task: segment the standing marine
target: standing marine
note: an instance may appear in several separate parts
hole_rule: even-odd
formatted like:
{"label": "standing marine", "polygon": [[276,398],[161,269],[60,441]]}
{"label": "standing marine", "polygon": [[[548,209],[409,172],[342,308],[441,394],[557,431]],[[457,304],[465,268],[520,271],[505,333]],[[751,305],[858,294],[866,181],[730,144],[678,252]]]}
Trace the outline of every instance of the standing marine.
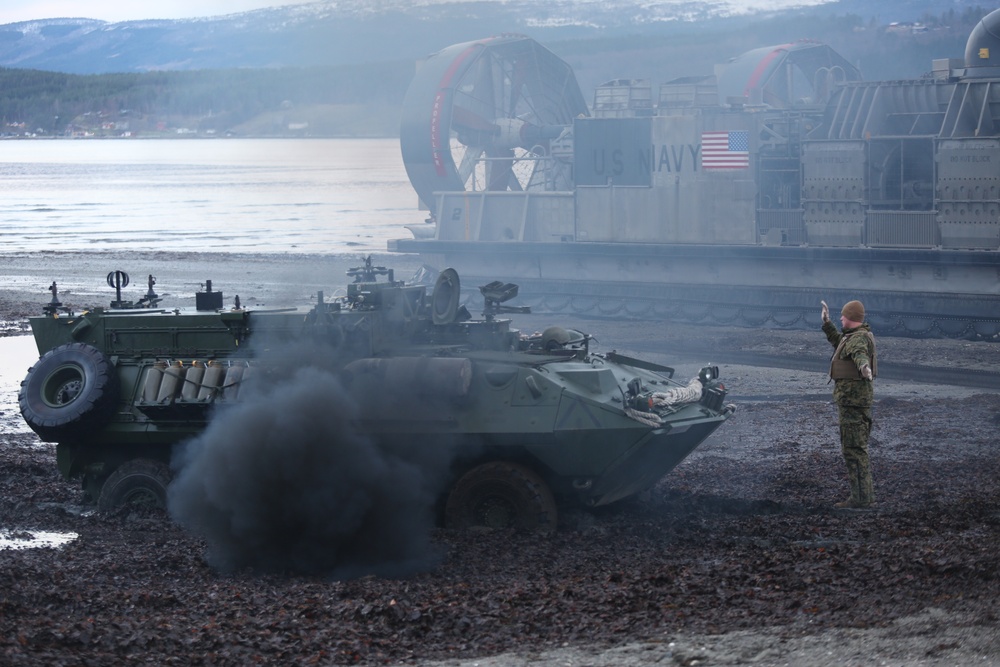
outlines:
{"label": "standing marine", "polygon": [[826,302],[822,301],[822,329],[835,350],[831,359],[830,376],[834,383],[833,398],[838,407],[841,445],[850,484],[850,495],[847,500],[836,503],[834,507],[859,509],[871,507],[874,502],[874,493],[869,461],[868,443],[872,425],[873,381],[877,374],[875,339],[868,324],[864,322],[865,316],[864,305],[855,299],[843,306],[840,319],[842,327],[841,331],[831,322]]}

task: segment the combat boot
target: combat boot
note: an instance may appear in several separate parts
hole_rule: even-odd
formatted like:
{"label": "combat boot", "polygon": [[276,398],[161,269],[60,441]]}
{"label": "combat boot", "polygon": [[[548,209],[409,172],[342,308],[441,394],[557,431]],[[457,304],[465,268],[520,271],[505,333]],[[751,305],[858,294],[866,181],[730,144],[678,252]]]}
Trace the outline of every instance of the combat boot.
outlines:
{"label": "combat boot", "polygon": [[858,497],[857,495],[858,504],[864,507],[871,507],[875,501],[875,495],[873,486],[873,482],[869,467],[865,462],[858,466]]}
{"label": "combat boot", "polygon": [[851,490],[850,496],[847,500],[833,504],[836,509],[866,509],[871,507],[874,499],[871,477],[866,466],[857,461],[847,461],[848,478]]}
{"label": "combat boot", "polygon": [[873,503],[866,503],[850,498],[844,501],[835,503],[834,506],[837,509],[870,509]]}

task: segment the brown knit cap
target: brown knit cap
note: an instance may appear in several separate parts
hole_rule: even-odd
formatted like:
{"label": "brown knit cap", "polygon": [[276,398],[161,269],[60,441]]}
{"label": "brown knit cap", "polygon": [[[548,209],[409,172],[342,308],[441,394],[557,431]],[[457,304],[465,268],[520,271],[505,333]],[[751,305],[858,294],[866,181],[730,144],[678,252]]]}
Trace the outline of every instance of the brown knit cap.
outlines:
{"label": "brown knit cap", "polygon": [[847,320],[860,323],[864,321],[865,315],[865,310],[863,305],[860,301],[852,300],[843,306],[842,313],[841,313]]}

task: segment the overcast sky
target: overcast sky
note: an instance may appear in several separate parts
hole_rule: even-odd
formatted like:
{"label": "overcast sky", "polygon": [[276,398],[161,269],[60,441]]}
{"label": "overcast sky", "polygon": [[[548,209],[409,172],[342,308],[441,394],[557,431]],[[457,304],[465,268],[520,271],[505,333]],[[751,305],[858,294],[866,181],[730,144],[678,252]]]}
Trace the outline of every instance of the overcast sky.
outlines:
{"label": "overcast sky", "polygon": [[[96,19],[112,22],[146,19],[166,19],[189,18],[229,14],[267,7],[307,4],[316,0],[75,0],[0,0],[0,25],[8,23],[38,19],[71,17]],[[737,10],[757,8],[781,9],[788,6],[821,4],[831,0],[726,0],[731,7]],[[660,1],[681,3],[685,0],[662,0]],[[601,0],[577,0],[592,3]]]}
{"label": "overcast sky", "polygon": [[266,7],[303,4],[311,0],[161,0],[155,1],[133,0],[0,0],[0,24],[47,18],[78,17],[104,20],[111,22],[160,18],[175,19],[228,14]]}

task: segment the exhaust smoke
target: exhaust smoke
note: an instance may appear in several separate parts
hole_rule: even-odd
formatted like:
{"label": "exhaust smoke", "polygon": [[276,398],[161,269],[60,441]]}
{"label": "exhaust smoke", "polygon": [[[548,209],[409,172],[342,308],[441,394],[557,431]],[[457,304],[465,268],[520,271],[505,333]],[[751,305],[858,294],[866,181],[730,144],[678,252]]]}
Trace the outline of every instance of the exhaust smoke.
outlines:
{"label": "exhaust smoke", "polygon": [[311,364],[300,364],[302,349],[281,355],[291,362],[267,366],[296,369],[285,377],[262,376],[242,390],[240,402],[219,409],[204,432],[178,449],[173,462],[175,478],[169,489],[168,510],[178,523],[207,541],[207,560],[214,569],[229,572],[245,568],[270,572],[300,572],[346,578],[367,575],[398,576],[433,567],[437,559],[430,541],[435,501],[445,481],[451,454],[451,447],[415,447],[376,439],[359,427],[359,405],[332,370],[317,367],[316,359],[332,358],[329,352],[309,355]]}

